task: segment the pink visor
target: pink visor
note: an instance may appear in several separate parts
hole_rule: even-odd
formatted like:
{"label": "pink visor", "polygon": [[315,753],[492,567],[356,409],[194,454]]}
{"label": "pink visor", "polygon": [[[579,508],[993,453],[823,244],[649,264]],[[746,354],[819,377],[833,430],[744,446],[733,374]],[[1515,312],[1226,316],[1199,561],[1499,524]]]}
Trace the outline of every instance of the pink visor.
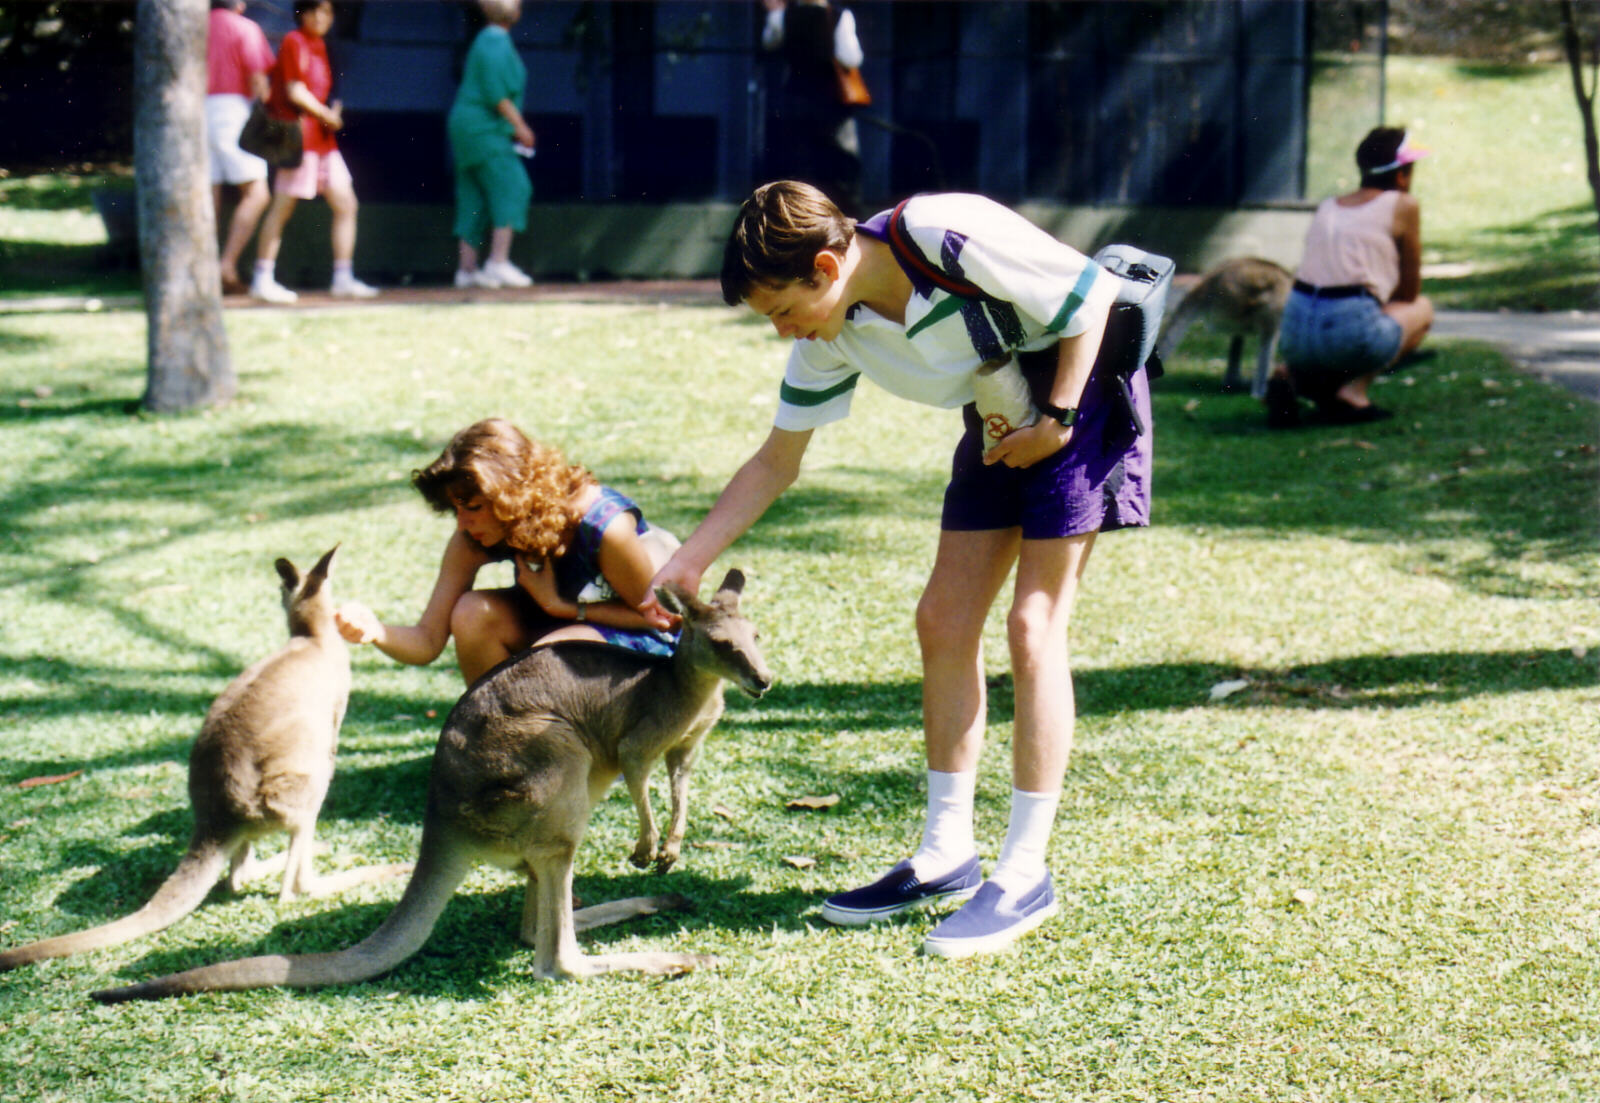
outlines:
{"label": "pink visor", "polygon": [[1412,145],[1406,134],[1397,150],[1394,160],[1386,164],[1369,169],[1366,172],[1375,175],[1385,173],[1415,162],[1431,154],[1431,150]]}

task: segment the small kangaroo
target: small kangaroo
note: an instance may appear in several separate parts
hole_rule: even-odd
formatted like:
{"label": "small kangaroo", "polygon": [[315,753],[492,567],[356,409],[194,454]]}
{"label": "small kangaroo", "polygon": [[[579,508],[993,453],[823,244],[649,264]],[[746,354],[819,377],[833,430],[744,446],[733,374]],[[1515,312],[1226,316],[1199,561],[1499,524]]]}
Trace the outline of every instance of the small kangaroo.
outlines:
{"label": "small kangaroo", "polygon": [[[757,632],[737,608],[745,577],[731,570],[708,605],[673,587],[656,591],[663,604],[683,618],[681,640],[671,660],[601,645],[575,640],[532,649],[505,661],[472,685],[446,718],[433,759],[420,850],[414,873],[399,904],[371,936],[344,951],[296,956],[274,955],[224,962],[92,995],[107,1003],[204,991],[237,990],[279,985],[306,987],[359,982],[390,970],[421,948],[458,885],[477,862],[489,862],[529,878],[519,934],[536,949],[534,972],[543,979],[579,978],[617,970],[676,975],[713,962],[709,957],[684,953],[650,952],[585,955],[577,945],[576,931],[684,905],[680,897],[633,897],[574,911],[571,897],[573,860],[595,804],[619,774],[625,778],[641,820],[635,862],[654,858],[663,869],[676,858],[685,825],[688,776],[696,751],[723,710],[722,681],[730,681],[755,698],[766,692],[773,679],[758,649]],[[645,787],[651,768],[665,756],[673,799],[671,825],[661,850]]]}
{"label": "small kangaroo", "polygon": [[1275,353],[1280,320],[1294,277],[1288,270],[1269,260],[1253,257],[1228,259],[1205,273],[1168,316],[1158,340],[1158,352],[1163,360],[1169,360],[1193,322],[1204,319],[1215,328],[1232,335],[1223,388],[1236,391],[1241,385],[1241,362],[1245,337],[1252,335],[1258,339],[1257,371],[1251,390],[1255,398],[1263,396]]}
{"label": "small kangaroo", "polygon": [[[122,943],[166,928],[201,905],[227,864],[230,888],[237,893],[246,881],[283,867],[280,903],[298,894],[323,895],[406,872],[409,865],[368,867],[318,879],[312,866],[315,823],[331,780],[336,743],[350,688],[349,652],[332,621],[334,604],[327,580],[336,549],[329,550],[304,579],[287,559],[276,560],[291,639],[285,647],[242,672],[212,704],[190,755],[189,792],[196,822],[189,847],[176,870],[141,909],[119,920],[81,932],[33,942],[0,954],[0,970]],[[252,857],[254,841],[282,830],[291,836],[286,854],[264,863]]]}

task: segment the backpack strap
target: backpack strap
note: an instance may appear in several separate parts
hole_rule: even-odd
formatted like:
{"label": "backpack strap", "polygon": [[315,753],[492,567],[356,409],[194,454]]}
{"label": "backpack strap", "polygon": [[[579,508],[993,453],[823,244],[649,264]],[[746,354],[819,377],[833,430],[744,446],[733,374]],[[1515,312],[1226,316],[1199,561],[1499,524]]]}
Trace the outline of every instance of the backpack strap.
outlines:
{"label": "backpack strap", "polygon": [[887,226],[887,241],[892,253],[903,268],[951,295],[970,300],[992,301],[993,297],[971,282],[951,275],[942,268],[931,263],[912,239],[904,226],[904,210],[911,199],[907,198],[896,205],[889,218]]}

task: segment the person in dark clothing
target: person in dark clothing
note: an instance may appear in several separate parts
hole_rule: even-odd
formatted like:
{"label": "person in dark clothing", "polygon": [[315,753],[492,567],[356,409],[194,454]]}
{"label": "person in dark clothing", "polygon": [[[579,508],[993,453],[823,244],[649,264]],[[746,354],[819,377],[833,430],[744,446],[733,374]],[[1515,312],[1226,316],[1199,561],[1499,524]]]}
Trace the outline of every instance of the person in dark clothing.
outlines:
{"label": "person in dark clothing", "polygon": [[825,0],[762,0],[768,12],[762,35],[763,48],[782,56],[782,74],[771,112],[767,145],[768,179],[796,179],[818,186],[847,216],[861,214],[861,164],[857,128],[852,109],[840,102],[834,64],[859,69],[864,57],[851,10],[833,7]]}

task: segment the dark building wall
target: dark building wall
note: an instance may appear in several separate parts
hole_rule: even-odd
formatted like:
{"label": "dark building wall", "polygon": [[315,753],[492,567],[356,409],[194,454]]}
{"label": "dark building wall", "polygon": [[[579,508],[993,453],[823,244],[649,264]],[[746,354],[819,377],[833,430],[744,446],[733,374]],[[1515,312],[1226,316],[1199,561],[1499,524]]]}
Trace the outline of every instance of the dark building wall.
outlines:
{"label": "dark building wall", "polygon": [[[1290,0],[1116,0],[1107,3],[1027,0],[860,0],[852,5],[867,58],[864,71],[876,101],[859,115],[865,194],[870,201],[934,187],[975,189],[1009,201],[1032,198],[1071,203],[1220,205],[1301,198],[1309,46],[1316,5]],[[649,202],[739,199],[758,178],[777,63],[758,47],[763,8],[753,0],[529,0],[513,35],[530,72],[525,109],[541,140],[532,168],[539,200]],[[449,202],[450,173],[444,122],[466,48],[482,19],[461,0],[340,0],[330,46],[349,126],[340,139],[366,201]],[[0,87],[14,125],[0,127],[0,164],[105,156],[130,143],[129,69],[115,60],[130,44],[130,3],[71,4],[80,63],[61,70],[48,49],[16,62]],[[287,0],[250,8],[275,41],[290,28]]]}

